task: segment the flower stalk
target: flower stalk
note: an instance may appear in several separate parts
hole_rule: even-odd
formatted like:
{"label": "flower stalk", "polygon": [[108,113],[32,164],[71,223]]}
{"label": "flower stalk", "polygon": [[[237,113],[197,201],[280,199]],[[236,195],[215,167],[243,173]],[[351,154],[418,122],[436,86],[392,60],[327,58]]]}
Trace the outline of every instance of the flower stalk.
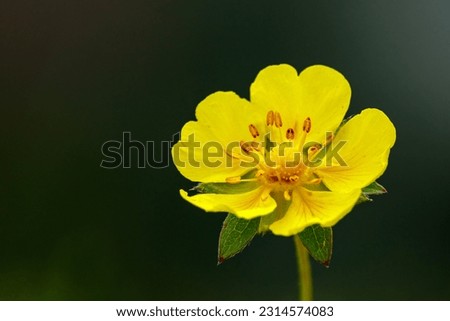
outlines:
{"label": "flower stalk", "polygon": [[309,301],[313,300],[313,294],[312,275],[309,254],[307,250],[303,245],[298,234],[293,236],[294,240],[296,253],[298,274],[299,294],[299,301]]}

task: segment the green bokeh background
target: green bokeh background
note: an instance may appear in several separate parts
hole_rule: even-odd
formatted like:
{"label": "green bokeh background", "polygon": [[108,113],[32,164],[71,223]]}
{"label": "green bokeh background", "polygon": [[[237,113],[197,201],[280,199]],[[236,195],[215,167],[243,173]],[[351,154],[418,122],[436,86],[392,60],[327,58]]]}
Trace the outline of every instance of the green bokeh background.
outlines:
{"label": "green bokeh background", "polygon": [[247,98],[250,85],[259,70],[270,64],[289,63],[299,70],[316,63],[329,65],[343,73],[351,84],[353,93],[349,114],[359,113],[365,107],[380,107],[396,125],[398,137],[386,172],[380,180],[390,193],[358,207],[335,227],[334,255],[329,270],[313,263],[315,298],[322,300],[450,300],[450,220],[448,203],[450,116],[450,1],[434,1],[215,1],[109,0],[45,1],[1,0],[0,5],[0,53],[1,147],[0,204],[0,299],[9,300],[294,300],[298,295],[293,240],[269,235],[256,238],[245,252],[222,265],[216,266],[217,239],[225,214],[205,213],[180,199],[178,189],[193,186],[172,165],[164,169],[122,169],[108,170],[100,168],[102,143],[108,140],[120,140],[123,131],[130,131],[134,140],[168,141],[188,121],[194,118],[195,105],[211,92],[230,89]]}

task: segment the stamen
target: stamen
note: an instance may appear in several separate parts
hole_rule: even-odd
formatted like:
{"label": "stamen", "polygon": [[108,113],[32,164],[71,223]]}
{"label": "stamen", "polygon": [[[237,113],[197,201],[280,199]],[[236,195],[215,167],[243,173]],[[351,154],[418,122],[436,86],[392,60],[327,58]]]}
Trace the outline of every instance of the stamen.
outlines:
{"label": "stamen", "polygon": [[295,182],[298,181],[299,177],[298,175],[293,175],[289,177],[289,181],[291,182]]}
{"label": "stamen", "polygon": [[234,176],[236,177],[229,177],[225,179],[226,183],[233,184],[235,184],[243,182],[252,182],[257,181],[257,178],[253,178],[243,179],[239,176]]}
{"label": "stamen", "polygon": [[274,118],[275,116],[273,111],[271,111],[273,110],[269,111],[266,118],[266,122],[267,126],[272,126],[274,123]]}
{"label": "stamen", "polygon": [[279,112],[275,112],[275,126],[278,128],[282,127],[282,121],[281,116]]}
{"label": "stamen", "polygon": [[303,150],[306,139],[306,137],[309,132],[311,128],[311,121],[310,117],[308,117],[304,120],[303,125],[303,130],[301,133],[297,143],[299,150],[301,151]]}
{"label": "stamen", "polygon": [[289,190],[285,190],[283,195],[285,200],[288,201],[292,200],[291,199],[290,191]]}
{"label": "stamen", "polygon": [[294,138],[294,129],[292,128],[288,128],[286,134],[286,138],[289,140],[293,140]]}
{"label": "stamen", "polygon": [[[327,132],[325,141],[321,146],[320,144],[312,146],[308,151],[308,158],[310,158],[311,156],[310,162],[314,162],[319,156],[320,155],[322,150],[329,144],[331,143],[334,138],[334,136],[332,132]],[[317,146],[317,150],[313,151],[314,150],[310,150],[315,146]]]}
{"label": "stamen", "polygon": [[256,127],[254,126],[256,125],[250,124],[249,126],[249,130],[253,138],[255,138],[259,136],[259,133]]}
{"label": "stamen", "polygon": [[319,156],[321,151],[329,144],[331,143],[334,138],[334,136],[332,132],[327,132],[325,141],[322,145],[318,144],[318,146],[317,144],[318,150],[313,153],[310,154],[310,150],[308,150],[308,156],[312,156],[312,159],[309,161],[313,161],[312,162]]}
{"label": "stamen", "polygon": [[303,126],[303,131],[307,133],[309,133],[311,129],[311,120],[308,116],[304,121]]}

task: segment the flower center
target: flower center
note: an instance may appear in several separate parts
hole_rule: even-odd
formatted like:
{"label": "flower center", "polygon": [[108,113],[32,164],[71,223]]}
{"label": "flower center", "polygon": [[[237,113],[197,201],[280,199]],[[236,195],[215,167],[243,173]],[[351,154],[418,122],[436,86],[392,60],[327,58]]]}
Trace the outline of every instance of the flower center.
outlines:
{"label": "flower center", "polygon": [[[272,192],[283,192],[286,200],[289,200],[293,189],[300,185],[311,184],[320,184],[320,179],[315,176],[307,161],[312,156],[316,155],[321,146],[314,145],[309,147],[305,152],[304,147],[306,138],[311,129],[311,120],[308,116],[303,122],[303,125],[300,131],[292,127],[283,128],[283,122],[280,113],[276,111],[269,111],[266,116],[265,129],[263,125],[248,124],[248,128],[253,141],[241,141],[240,146],[243,154],[251,156],[255,161],[257,171],[253,178],[231,177],[227,179],[227,183],[238,183],[242,181],[259,181],[262,185],[266,187],[262,197],[267,197]],[[265,133],[264,137],[260,137],[260,133]]]}

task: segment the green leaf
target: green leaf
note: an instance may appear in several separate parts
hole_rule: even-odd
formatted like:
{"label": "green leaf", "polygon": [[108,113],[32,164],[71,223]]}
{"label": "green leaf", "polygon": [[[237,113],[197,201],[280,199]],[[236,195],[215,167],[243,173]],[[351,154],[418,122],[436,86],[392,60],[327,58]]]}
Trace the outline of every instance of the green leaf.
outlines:
{"label": "green leaf", "polygon": [[374,182],[367,186],[362,189],[362,192],[367,195],[380,195],[388,192],[387,191],[381,184],[380,184],[375,181]]}
{"label": "green leaf", "polygon": [[259,217],[251,220],[247,220],[239,218],[232,214],[228,214],[223,224],[219,237],[218,260],[218,264],[219,264],[239,253],[247,246],[257,233],[260,221]]}
{"label": "green leaf", "polygon": [[237,184],[223,183],[201,183],[191,189],[200,193],[204,193],[227,194],[238,194],[248,192],[258,187],[260,183],[256,182],[242,182]]}
{"label": "green leaf", "polygon": [[319,225],[313,225],[308,227],[299,234],[299,236],[303,244],[309,252],[314,259],[322,264],[327,267],[329,266],[332,254],[333,238],[332,227],[322,227]]}
{"label": "green leaf", "polygon": [[368,201],[372,201],[373,200],[366,195],[367,194],[362,193],[361,194],[358,199],[356,203],[356,204],[360,204]]}
{"label": "green leaf", "polygon": [[380,184],[375,181],[374,182],[370,184],[362,189],[362,192],[356,204],[358,204],[363,203],[367,201],[372,201],[372,199],[368,196],[373,195],[380,195],[388,192],[387,191],[387,190]]}

